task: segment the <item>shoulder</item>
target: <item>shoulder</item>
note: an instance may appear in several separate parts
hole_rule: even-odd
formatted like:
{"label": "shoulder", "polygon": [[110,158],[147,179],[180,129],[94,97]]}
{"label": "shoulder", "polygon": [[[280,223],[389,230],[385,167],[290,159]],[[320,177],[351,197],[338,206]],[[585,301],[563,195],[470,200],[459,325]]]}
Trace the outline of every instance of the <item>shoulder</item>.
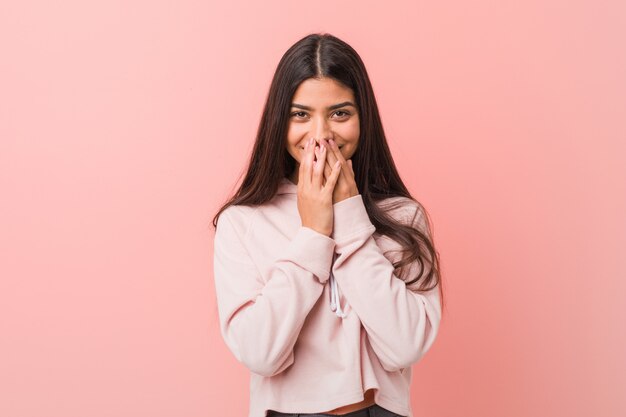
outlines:
{"label": "shoulder", "polygon": [[425,213],[424,207],[418,202],[412,198],[401,196],[394,196],[377,202],[378,206],[393,218],[406,224],[414,224],[420,220],[420,217],[423,217]]}
{"label": "shoulder", "polygon": [[246,235],[253,218],[258,207],[254,207],[242,205],[230,205],[221,212],[218,218],[217,225],[218,230],[222,225],[222,229],[230,232],[234,232],[242,238]]}

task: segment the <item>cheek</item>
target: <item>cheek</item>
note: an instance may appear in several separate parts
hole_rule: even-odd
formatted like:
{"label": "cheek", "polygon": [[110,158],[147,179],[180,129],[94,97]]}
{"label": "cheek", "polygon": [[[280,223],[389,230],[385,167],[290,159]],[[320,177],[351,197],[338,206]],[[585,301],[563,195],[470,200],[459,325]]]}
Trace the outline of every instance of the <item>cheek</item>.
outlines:
{"label": "cheek", "polygon": [[355,120],[349,124],[345,125],[342,130],[342,135],[347,142],[351,143],[351,145],[355,145],[359,138],[360,132],[360,128],[358,120]]}
{"label": "cheek", "polygon": [[292,142],[297,140],[303,135],[307,133],[306,125],[302,123],[290,123],[288,126],[287,132],[287,136]]}
{"label": "cheek", "polygon": [[304,145],[303,144],[303,135],[301,134],[297,134],[293,132],[291,132],[291,134],[287,136],[287,146],[293,151],[291,152],[301,151],[300,146]]}
{"label": "cheek", "polygon": [[289,146],[288,151],[293,158],[294,158],[299,164],[302,159],[302,154],[303,156],[304,149],[302,149],[296,144],[290,143]]}

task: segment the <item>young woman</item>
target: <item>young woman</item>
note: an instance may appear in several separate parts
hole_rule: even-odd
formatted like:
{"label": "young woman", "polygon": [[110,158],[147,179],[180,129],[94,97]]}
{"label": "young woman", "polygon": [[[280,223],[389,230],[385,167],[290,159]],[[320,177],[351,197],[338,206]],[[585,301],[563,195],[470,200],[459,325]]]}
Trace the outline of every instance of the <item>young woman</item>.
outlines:
{"label": "young woman", "polygon": [[439,271],[439,255],[435,249],[426,210],[410,194],[398,175],[387,143],[371,85],[361,58],[348,44],[329,34],[310,34],[293,45],[282,57],[272,82],[245,177],[235,194],[214,217],[214,275],[221,334],[233,355],[251,371],[249,417],[278,416],[316,416],[385,417],[412,416],[410,399],[411,365],[420,360],[433,345],[442,319],[443,295]]}

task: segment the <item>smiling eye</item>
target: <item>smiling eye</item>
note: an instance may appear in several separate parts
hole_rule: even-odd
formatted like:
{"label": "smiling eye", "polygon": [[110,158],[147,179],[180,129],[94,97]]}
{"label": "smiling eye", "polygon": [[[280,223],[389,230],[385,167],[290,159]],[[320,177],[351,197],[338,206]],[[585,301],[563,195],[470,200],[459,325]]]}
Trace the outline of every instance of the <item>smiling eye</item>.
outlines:
{"label": "smiling eye", "polygon": [[[334,113],[334,114],[339,116],[340,118],[343,117],[349,116],[351,113],[347,111],[341,110],[339,110]],[[306,113],[302,111],[292,112],[291,114],[292,118],[294,116],[302,117],[306,116]]]}

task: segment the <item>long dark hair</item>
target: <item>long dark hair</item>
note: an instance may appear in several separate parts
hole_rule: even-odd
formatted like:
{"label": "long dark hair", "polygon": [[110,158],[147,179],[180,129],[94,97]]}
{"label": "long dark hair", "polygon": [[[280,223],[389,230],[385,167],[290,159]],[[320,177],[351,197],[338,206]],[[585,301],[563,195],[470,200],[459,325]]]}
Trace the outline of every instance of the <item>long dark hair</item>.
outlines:
{"label": "long dark hair", "polygon": [[[359,112],[360,132],[357,149],[351,158],[357,186],[371,221],[376,226],[376,232],[397,241],[402,248],[403,258],[393,264],[399,276],[416,261],[420,271],[411,281],[405,280],[406,285],[416,284],[414,291],[430,291],[438,284],[443,314],[443,291],[439,266],[439,255],[434,246],[431,222],[425,209],[409,192],[399,176],[389,149],[371,84],[364,65],[358,53],[345,42],[329,34],[310,34],[301,39],[288,49],[279,62],[271,84],[254,143],[247,171],[239,188],[231,198],[222,206],[213,219],[213,227],[217,228],[217,220],[222,211],[232,205],[256,206],[267,202],[273,198],[283,177],[287,177],[294,171],[296,162],[286,149],[286,138],[292,98],[301,82],[311,78],[331,78],[353,90]],[[381,208],[375,203],[391,197],[406,197],[416,203],[419,228],[396,220],[388,214],[388,209]]]}

